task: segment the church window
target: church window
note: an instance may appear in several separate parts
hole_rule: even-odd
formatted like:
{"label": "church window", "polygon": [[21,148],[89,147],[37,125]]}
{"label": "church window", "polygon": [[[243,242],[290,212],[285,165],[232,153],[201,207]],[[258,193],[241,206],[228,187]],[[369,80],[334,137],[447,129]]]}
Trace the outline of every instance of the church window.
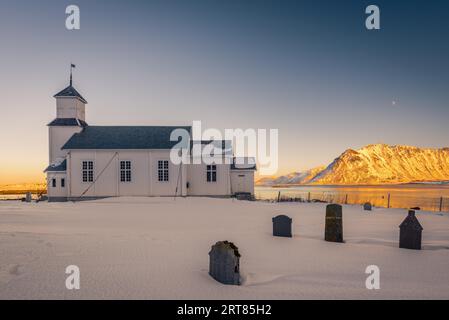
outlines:
{"label": "church window", "polygon": [[158,181],[162,182],[166,182],[169,181],[169,161],[167,160],[159,160],[158,163]]}
{"label": "church window", "polygon": [[93,161],[82,161],[82,178],[83,182],[93,182],[94,170],[94,166]]}
{"label": "church window", "polygon": [[217,180],[217,166],[215,165],[207,165],[207,182],[216,182]]}
{"label": "church window", "polygon": [[131,182],[131,161],[120,161],[120,181],[123,182]]}

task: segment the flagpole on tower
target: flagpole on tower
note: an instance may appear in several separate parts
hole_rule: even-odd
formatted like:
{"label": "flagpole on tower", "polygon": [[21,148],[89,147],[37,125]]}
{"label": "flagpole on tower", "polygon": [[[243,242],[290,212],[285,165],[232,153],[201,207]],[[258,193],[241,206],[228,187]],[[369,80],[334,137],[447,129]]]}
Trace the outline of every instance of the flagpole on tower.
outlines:
{"label": "flagpole on tower", "polygon": [[70,70],[70,85],[71,87],[73,82],[72,81],[72,69],[76,67],[77,66],[71,63]]}

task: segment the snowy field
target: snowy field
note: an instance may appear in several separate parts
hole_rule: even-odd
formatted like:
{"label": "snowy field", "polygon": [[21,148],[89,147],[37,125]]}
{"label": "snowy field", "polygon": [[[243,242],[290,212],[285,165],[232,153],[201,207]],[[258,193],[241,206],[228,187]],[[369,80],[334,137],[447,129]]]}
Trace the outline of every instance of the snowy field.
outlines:
{"label": "snowy field", "polygon": [[[376,209],[369,214],[357,206],[344,206],[343,213],[345,244],[324,242],[325,204],[318,204],[247,202],[228,199],[188,198],[114,198],[94,201],[73,203],[26,203],[6,201],[0,202],[0,299],[286,299],[449,299],[449,216],[419,211],[417,216],[423,227],[423,251],[398,249],[399,225],[408,213],[404,210],[390,209]],[[243,256],[240,261],[243,280],[242,286],[228,286],[219,284],[208,275],[209,253],[211,245],[220,240],[234,241]],[[293,218],[293,238],[272,238],[272,216],[286,214]],[[81,290],[67,290],[65,286],[65,270],[68,265],[77,265],[81,270]],[[366,290],[366,266],[374,264],[380,267],[380,290]]]}

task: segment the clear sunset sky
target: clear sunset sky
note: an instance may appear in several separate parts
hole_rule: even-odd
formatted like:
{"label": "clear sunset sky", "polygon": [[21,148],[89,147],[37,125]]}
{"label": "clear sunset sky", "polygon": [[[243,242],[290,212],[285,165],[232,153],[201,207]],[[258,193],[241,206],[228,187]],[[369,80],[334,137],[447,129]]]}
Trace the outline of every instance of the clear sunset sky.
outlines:
{"label": "clear sunset sky", "polygon": [[[402,144],[426,147],[449,147],[449,1],[362,1],[358,0],[324,1],[243,0],[123,1],[43,1],[1,0],[0,5],[0,70],[1,114],[0,137],[0,184],[43,181],[42,171],[48,163],[48,134],[46,124],[55,118],[55,102],[52,95],[67,86],[69,65],[75,62],[74,85],[88,101],[87,123],[101,125],[189,125],[194,120],[201,120],[205,126],[219,128],[278,128],[280,144],[280,174],[327,164],[346,149],[374,143]],[[81,31],[68,31],[65,27],[65,7],[76,3],[81,9]],[[371,4],[379,5],[381,12],[381,31],[368,31],[365,27],[365,7]]]}

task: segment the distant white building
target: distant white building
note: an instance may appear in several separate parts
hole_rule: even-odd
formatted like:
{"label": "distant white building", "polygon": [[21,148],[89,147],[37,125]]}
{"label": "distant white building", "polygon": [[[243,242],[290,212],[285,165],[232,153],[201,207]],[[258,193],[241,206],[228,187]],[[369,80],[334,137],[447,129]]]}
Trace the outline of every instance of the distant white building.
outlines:
{"label": "distant white building", "polygon": [[[235,159],[231,159],[231,164],[173,164],[170,160],[170,150],[178,142],[170,140],[170,134],[174,129],[181,128],[191,132],[191,127],[149,126],[91,126],[86,123],[85,108],[87,102],[73,86],[70,80],[70,85],[55,95],[56,101],[56,118],[49,125],[49,165],[45,171],[47,175],[47,189],[49,201],[61,201],[126,196],[214,196],[227,197],[240,193],[254,194],[254,178],[255,164],[237,165]],[[232,149],[221,156],[232,157]]]}

